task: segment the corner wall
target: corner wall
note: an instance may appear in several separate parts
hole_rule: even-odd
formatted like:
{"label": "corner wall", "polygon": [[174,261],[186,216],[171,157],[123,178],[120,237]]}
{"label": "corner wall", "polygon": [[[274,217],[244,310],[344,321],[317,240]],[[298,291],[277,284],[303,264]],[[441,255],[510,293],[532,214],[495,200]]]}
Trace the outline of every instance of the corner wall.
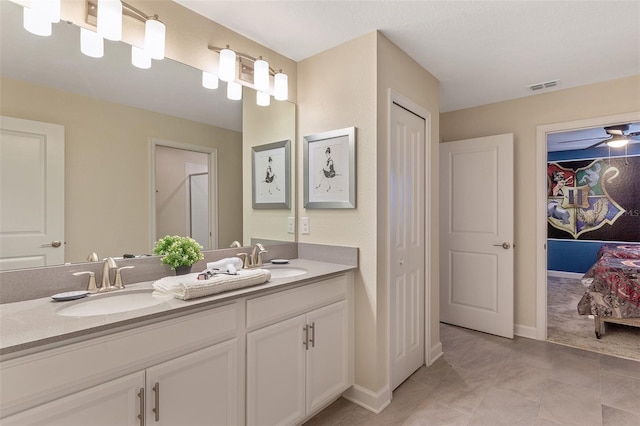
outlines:
{"label": "corner wall", "polygon": [[515,203],[515,242],[517,246],[515,253],[515,325],[534,330],[536,326],[536,184],[536,135],[536,126],[640,111],[640,75],[611,81],[543,94],[441,114],[440,118],[442,139],[446,141],[465,139],[505,133],[514,133]]}

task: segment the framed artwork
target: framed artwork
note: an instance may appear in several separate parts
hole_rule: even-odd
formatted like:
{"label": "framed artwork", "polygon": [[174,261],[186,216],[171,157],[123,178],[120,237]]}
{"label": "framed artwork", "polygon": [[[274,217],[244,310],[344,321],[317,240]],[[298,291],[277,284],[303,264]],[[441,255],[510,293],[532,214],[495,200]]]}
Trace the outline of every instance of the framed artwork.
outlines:
{"label": "framed artwork", "polygon": [[304,207],[308,209],[351,209],[356,207],[356,154],[355,149],[356,127],[350,127],[304,137],[303,151],[304,155]]}
{"label": "framed artwork", "polygon": [[290,186],[291,176],[290,155],[291,145],[290,140],[283,140],[283,141],[252,147],[252,205],[254,209],[290,209]]}

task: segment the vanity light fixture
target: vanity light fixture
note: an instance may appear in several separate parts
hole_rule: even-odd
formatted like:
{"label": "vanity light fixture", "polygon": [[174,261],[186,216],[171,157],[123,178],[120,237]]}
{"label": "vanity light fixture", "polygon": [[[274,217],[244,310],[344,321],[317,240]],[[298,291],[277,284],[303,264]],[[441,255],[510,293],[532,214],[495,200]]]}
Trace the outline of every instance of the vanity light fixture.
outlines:
{"label": "vanity light fixture", "polygon": [[241,84],[234,81],[229,81],[227,84],[227,98],[230,100],[241,100],[242,98],[242,86]]}
{"label": "vanity light fixture", "polygon": [[288,99],[288,76],[281,71],[275,74],[274,79],[274,98],[280,101],[284,101]]}
{"label": "vanity light fixture", "polygon": [[223,81],[230,82],[235,81],[236,59],[236,54],[233,50],[229,49],[229,44],[227,47],[223,49],[219,50],[219,79]]}
{"label": "vanity light fixture", "polygon": [[80,38],[81,52],[86,55],[90,57],[96,58],[100,58],[104,56],[104,40],[102,36],[95,32],[87,29],[81,26],[80,31]]}
{"label": "vanity light fixture", "polygon": [[152,61],[152,57],[148,54],[146,50],[136,46],[132,44],[132,64],[136,67],[142,69],[150,69]]}
{"label": "vanity light fixture", "polygon": [[627,145],[629,141],[628,137],[627,137],[623,135],[614,135],[610,138],[612,139],[607,140],[606,144],[610,147],[614,148],[618,148],[623,147]]}
{"label": "vanity light fixture", "polygon": [[267,92],[269,89],[269,66],[268,62],[262,59],[261,55],[254,63],[254,88],[259,92]]}
{"label": "vanity light fixture", "polygon": [[121,0],[98,0],[97,9],[97,31],[103,38],[114,41],[119,41],[122,37],[122,28],[123,6]]}
{"label": "vanity light fixture", "polygon": [[166,29],[165,24],[158,20],[158,15],[155,15],[151,18],[146,20],[145,25],[144,49],[151,58],[158,60],[164,59],[165,55],[165,39]]}
{"label": "vanity light fixture", "polygon": [[37,9],[33,8],[24,7],[23,12],[23,25],[24,29],[35,35],[42,36],[50,36],[52,33],[52,22],[47,19],[45,15],[38,11]]}
{"label": "vanity light fixture", "polygon": [[270,94],[267,92],[261,91],[257,91],[256,98],[256,102],[258,106],[269,106],[270,104]]}
{"label": "vanity light fixture", "polygon": [[202,86],[208,89],[217,89],[219,86],[219,78],[215,75],[206,71],[203,71],[202,78]]}

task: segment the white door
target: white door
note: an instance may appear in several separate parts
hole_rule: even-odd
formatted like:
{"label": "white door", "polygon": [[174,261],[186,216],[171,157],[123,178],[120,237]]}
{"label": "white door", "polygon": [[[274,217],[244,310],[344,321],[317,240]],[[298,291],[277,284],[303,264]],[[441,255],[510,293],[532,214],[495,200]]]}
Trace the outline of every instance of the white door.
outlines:
{"label": "white door", "polygon": [[336,395],[349,388],[349,323],[347,301],[343,301],[318,309],[307,314],[307,325],[311,327],[310,342],[307,352],[306,377],[307,400],[306,405],[306,413],[308,414],[315,411],[332,400]]}
{"label": "white door", "polygon": [[7,426],[13,425],[18,426],[36,425],[63,426],[111,426],[115,425],[130,426],[137,426],[143,424],[140,418],[141,408],[145,406],[141,398],[145,394],[141,391],[144,387],[144,372],[138,372],[87,389],[2,419],[1,424]]}
{"label": "white door", "polygon": [[513,134],[500,135],[445,143],[440,145],[440,319],[444,322],[509,338],[513,337],[514,322],[513,305],[513,249],[514,241],[513,216]]}
{"label": "white door", "polygon": [[304,343],[306,320],[305,314],[266,327],[247,334],[247,425],[289,425],[297,423],[305,417],[305,374],[306,352]]}
{"label": "white door", "polygon": [[410,112],[394,103],[391,110],[390,173],[390,286],[391,385],[393,390],[424,364],[424,299],[425,277],[425,149],[425,119]]}
{"label": "white door", "polygon": [[0,116],[0,270],[64,264],[64,127],[60,125]]}
{"label": "white door", "polygon": [[238,403],[240,405],[237,340],[233,339],[169,361],[146,370],[147,410],[147,424],[192,426],[207,425],[229,425],[238,424]]}

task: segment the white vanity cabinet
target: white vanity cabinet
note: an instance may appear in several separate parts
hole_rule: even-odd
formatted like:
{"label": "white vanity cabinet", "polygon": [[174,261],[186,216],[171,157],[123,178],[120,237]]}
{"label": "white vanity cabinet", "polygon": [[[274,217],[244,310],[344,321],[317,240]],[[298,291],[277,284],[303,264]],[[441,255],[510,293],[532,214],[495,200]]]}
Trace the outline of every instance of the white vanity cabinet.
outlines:
{"label": "white vanity cabinet", "polygon": [[296,424],[313,414],[341,395],[353,383],[352,354],[352,311],[349,296],[351,273],[302,287],[249,300],[247,304],[248,329],[247,340],[247,425],[285,425]]}

